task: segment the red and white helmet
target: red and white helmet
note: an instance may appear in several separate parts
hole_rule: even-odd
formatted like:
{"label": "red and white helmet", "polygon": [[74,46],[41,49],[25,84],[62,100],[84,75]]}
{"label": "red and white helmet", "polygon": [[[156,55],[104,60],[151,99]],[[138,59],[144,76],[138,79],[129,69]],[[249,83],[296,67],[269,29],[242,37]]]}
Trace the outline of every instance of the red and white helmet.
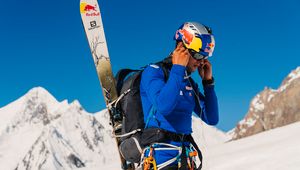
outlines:
{"label": "red and white helmet", "polygon": [[214,37],[210,28],[204,25],[200,24],[196,22],[187,22],[182,25],[179,28],[176,32],[174,38],[174,40],[183,42],[184,46],[188,49],[192,56],[196,59],[201,59],[210,57],[213,53],[215,45],[215,41]]}

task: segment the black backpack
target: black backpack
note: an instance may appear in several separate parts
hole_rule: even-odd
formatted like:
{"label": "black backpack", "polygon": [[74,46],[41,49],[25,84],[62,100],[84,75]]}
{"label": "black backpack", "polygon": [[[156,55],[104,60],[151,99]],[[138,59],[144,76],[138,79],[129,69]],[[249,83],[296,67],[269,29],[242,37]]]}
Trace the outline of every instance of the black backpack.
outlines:
{"label": "black backpack", "polygon": [[[124,158],[126,160],[130,162],[139,163],[142,150],[144,147],[141,141],[141,136],[143,131],[145,127],[144,117],[141,100],[140,93],[140,85],[141,77],[144,67],[139,70],[127,69],[123,69],[119,70],[115,77],[116,81],[116,86],[119,99],[116,103],[116,108],[119,113],[121,113],[122,120],[121,135],[116,136],[121,138],[119,148],[120,152]],[[166,82],[169,76],[170,62],[171,64],[170,58],[167,58],[162,61],[154,64],[163,69],[165,80]]]}

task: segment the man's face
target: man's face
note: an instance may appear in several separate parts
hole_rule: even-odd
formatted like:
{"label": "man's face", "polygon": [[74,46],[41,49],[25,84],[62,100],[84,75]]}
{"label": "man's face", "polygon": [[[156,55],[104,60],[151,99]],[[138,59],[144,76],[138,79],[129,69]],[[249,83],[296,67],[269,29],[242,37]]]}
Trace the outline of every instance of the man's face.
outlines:
{"label": "man's face", "polygon": [[203,59],[198,60],[194,59],[191,55],[189,58],[189,61],[187,65],[187,70],[192,73],[192,72],[196,71],[198,67],[202,64],[203,64]]}

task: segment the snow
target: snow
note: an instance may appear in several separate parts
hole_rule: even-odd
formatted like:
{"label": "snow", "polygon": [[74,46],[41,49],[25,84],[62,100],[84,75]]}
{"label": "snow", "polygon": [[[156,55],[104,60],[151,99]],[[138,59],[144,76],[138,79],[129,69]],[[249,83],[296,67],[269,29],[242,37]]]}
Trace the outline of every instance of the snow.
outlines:
{"label": "snow", "polygon": [[0,137],[0,162],[5,162],[5,164],[1,163],[0,167],[6,167],[0,169],[13,169],[17,164],[30,149],[32,145],[38,137],[42,132],[43,131],[39,128],[32,129],[30,126],[25,126],[27,127],[24,127],[19,131],[11,135],[3,133]]}
{"label": "snow", "polygon": [[41,87],[36,87],[27,92],[26,94],[15,101],[1,108],[0,109],[0,118],[1,116],[0,123],[0,132],[4,130],[12,121],[17,119],[18,116],[20,120],[20,116],[19,114],[26,111],[26,105],[27,107],[30,101],[34,107],[36,103],[47,103],[48,108],[50,112],[54,114],[53,116],[55,116],[56,110],[60,108],[65,107],[68,105],[66,101],[64,101],[60,103],[45,89]]}
{"label": "snow", "polygon": [[202,146],[213,146],[218,144],[223,143],[229,140],[231,138],[222,131],[213,126],[208,125],[201,120],[200,118],[193,116],[192,123],[193,121],[193,132],[192,134],[196,142],[200,144]]}
{"label": "snow", "polygon": [[297,67],[296,70],[292,71],[288,76],[288,78],[290,78],[288,82],[290,82],[294,80],[295,79],[300,78],[300,67]]}
{"label": "snow", "polygon": [[[241,122],[240,120],[238,124],[241,125],[245,126],[246,125],[248,127],[250,127],[254,125],[259,117],[259,116],[254,114],[254,119],[253,117],[242,119]],[[246,129],[241,129],[241,133],[247,132],[246,131]]]}
{"label": "snow", "polygon": [[271,100],[274,96],[274,94],[269,94],[267,101],[268,102],[272,101]]}
{"label": "snow", "polygon": [[258,120],[251,118],[249,118],[246,122],[246,123],[248,126],[249,127],[253,126],[256,122]]}
{"label": "snow", "polygon": [[8,170],[17,169],[77,169],[73,158],[80,160],[84,165],[81,169],[95,170],[104,167],[115,169],[119,169],[120,165],[119,163],[111,165],[111,162],[118,162],[119,158],[115,140],[112,136],[111,129],[105,127],[110,127],[108,119],[107,111],[96,113],[97,116],[88,113],[81,107],[80,102],[76,100],[70,104],[65,100],[59,103],[46,89],[39,87],[31,90],[22,97],[6,106],[0,109],[0,169]]}
{"label": "snow", "polygon": [[258,95],[253,99],[252,103],[252,107],[253,105],[254,111],[257,111],[255,112],[260,111],[264,110],[264,105],[262,101],[260,99],[260,95]]}
{"label": "snow", "polygon": [[286,83],[282,85],[279,89],[280,92],[285,90],[294,80],[300,78],[300,67],[298,67],[290,73],[287,77],[287,79],[286,77],[287,82],[284,82]]}
{"label": "snow", "polygon": [[20,111],[23,105],[23,102],[24,98],[20,98],[17,100],[12,103],[11,103],[4,107],[0,108],[0,118],[1,116],[0,123],[0,132],[4,130],[9,122],[11,120],[12,120],[16,113]]}
{"label": "snow", "polygon": [[300,156],[299,158],[300,150],[300,138],[299,134],[300,128],[300,122],[284,126],[285,127],[278,128],[261,133],[245,138],[235,141],[233,141],[208,148],[204,155],[204,170],[242,170],[263,170],[267,169],[278,170],[286,169],[291,170],[298,170],[300,166]]}

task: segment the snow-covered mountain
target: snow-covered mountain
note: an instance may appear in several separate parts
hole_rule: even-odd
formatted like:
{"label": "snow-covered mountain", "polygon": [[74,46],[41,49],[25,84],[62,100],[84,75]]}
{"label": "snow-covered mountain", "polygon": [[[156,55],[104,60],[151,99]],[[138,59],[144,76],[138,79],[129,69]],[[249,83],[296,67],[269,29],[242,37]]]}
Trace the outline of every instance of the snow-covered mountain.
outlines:
{"label": "snow-covered mountain", "polygon": [[83,169],[98,169],[106,166],[114,169],[118,169],[117,164],[110,165],[110,163],[118,159],[118,154],[115,148],[115,142],[111,135],[111,130],[109,126],[106,112],[102,112],[98,113],[97,120],[93,115],[86,112],[80,105],[78,101],[75,101],[70,104],[66,101],[59,102],[44,89],[39,87],[31,90],[25,95],[16,101],[0,109],[0,169],[7,170],[11,170],[16,169],[20,170],[25,169],[32,170],[43,169],[47,170],[62,169],[76,169],[80,167]]}
{"label": "snow-covered mountain", "polygon": [[[8,105],[0,109],[0,169],[6,170],[25,169],[35,170],[42,169],[46,170],[63,169],[65,170],[78,168],[91,170],[96,169],[102,169],[113,170],[120,169],[119,159],[115,141],[112,136],[112,130],[109,124],[108,114],[106,110],[93,114],[87,113],[81,106],[77,100],[69,104],[66,100],[59,102],[45,89],[38,87],[31,90],[22,97]],[[207,125],[198,119],[193,119],[194,132],[193,135],[200,148],[204,148],[222,143],[228,140],[226,134],[217,129]]]}
{"label": "snow-covered mountain", "polygon": [[261,92],[257,95],[254,98],[251,102],[249,110],[247,114],[243,120],[241,120],[232,132],[233,139],[237,139],[252,135],[264,131],[289,124],[300,120],[300,66],[298,68],[292,71],[284,80],[278,89],[275,90],[270,88],[266,88]]}

